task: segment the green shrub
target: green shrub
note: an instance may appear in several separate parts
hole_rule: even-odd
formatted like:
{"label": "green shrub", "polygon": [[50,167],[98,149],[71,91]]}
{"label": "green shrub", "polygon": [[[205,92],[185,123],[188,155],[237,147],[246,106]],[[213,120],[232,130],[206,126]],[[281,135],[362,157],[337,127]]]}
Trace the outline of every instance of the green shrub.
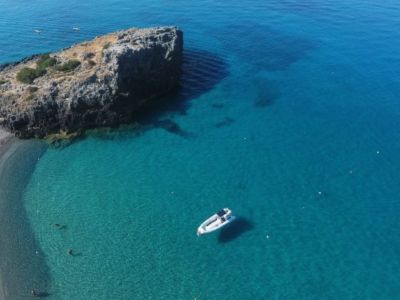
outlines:
{"label": "green shrub", "polygon": [[91,67],[92,66],[96,65],[96,62],[92,61],[94,60],[89,60],[88,63]]}
{"label": "green shrub", "polygon": [[26,67],[21,69],[17,74],[16,79],[21,82],[29,84],[33,83],[34,79],[35,79],[46,74],[46,69],[51,66],[55,65],[57,63],[56,59],[49,56],[49,54],[45,54],[45,55],[40,56],[36,64],[36,68],[35,69]]}
{"label": "green shrub", "polygon": [[49,57],[50,59],[50,55],[48,53],[40,55],[37,63],[40,63],[48,59]]}
{"label": "green shrub", "polygon": [[37,61],[37,65],[36,69],[39,70],[44,70],[49,67],[54,66],[57,62],[58,61],[54,58],[49,56],[49,54],[45,54],[45,55],[40,56],[39,60]]}
{"label": "green shrub", "polygon": [[70,60],[61,65],[55,66],[56,70],[64,72],[68,72],[73,70],[79,66],[81,64],[80,61],[73,59],[71,60]]}
{"label": "green shrub", "polygon": [[44,75],[45,73],[46,75],[46,69],[37,68],[35,69],[36,77],[36,78]]}
{"label": "green shrub", "polygon": [[28,91],[31,93],[33,93],[37,91],[38,91],[38,87],[34,86],[30,86],[32,87],[28,87]]}
{"label": "green shrub", "polygon": [[112,45],[110,44],[112,43],[108,42],[103,46],[103,50],[109,49],[108,48]]}
{"label": "green shrub", "polygon": [[7,83],[7,81],[2,79],[0,79],[0,85]]}
{"label": "green shrub", "polygon": [[38,78],[36,69],[28,68],[29,67],[24,67],[17,73],[16,78],[20,82],[29,84],[33,83],[34,79]]}

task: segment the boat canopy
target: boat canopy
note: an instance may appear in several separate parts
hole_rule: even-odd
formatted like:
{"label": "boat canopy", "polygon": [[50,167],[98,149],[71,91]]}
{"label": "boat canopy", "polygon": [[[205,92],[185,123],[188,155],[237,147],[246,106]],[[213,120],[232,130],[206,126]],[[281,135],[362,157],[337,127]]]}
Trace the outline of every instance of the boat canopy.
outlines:
{"label": "boat canopy", "polygon": [[220,217],[224,216],[224,215],[228,213],[224,210],[222,210],[220,211],[216,214]]}

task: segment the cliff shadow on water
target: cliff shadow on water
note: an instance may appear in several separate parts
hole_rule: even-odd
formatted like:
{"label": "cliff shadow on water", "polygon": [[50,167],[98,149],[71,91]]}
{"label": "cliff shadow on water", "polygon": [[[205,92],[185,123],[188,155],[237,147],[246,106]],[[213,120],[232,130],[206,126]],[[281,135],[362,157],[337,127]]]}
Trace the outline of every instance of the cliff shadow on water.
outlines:
{"label": "cliff shadow on water", "polygon": [[172,133],[185,137],[192,135],[183,130],[177,123],[173,121],[173,116],[177,114],[182,115],[186,114],[191,105],[191,101],[210,91],[221,81],[229,75],[228,64],[224,59],[216,54],[204,50],[194,49],[188,49],[184,51],[183,58],[182,75],[179,86],[168,96],[162,98],[151,107],[147,108],[143,115],[138,118],[140,123],[150,128],[162,128]]}
{"label": "cliff shadow on water", "polygon": [[37,141],[17,141],[0,159],[0,259],[0,299],[32,299],[31,291],[34,289],[37,293],[37,296],[44,297],[49,296],[50,280],[49,270],[46,264],[43,252],[35,238],[26,213],[23,201],[23,194],[33,172],[37,161],[45,151],[46,147],[45,144]]}
{"label": "cliff shadow on water", "polygon": [[[136,112],[134,118],[137,122],[134,127],[134,131],[138,132],[142,132],[156,128],[161,128],[173,134],[186,138],[193,136],[193,134],[184,130],[173,120],[176,115],[184,116],[191,107],[191,101],[210,91],[220,82],[229,75],[228,63],[221,57],[214,53],[205,50],[191,49],[184,49],[183,56],[182,73],[179,85],[167,95],[151,102],[151,105],[147,105]],[[132,134],[132,130],[129,127],[121,126],[116,130],[103,129],[91,131],[90,134],[105,139],[117,137],[121,137]]]}

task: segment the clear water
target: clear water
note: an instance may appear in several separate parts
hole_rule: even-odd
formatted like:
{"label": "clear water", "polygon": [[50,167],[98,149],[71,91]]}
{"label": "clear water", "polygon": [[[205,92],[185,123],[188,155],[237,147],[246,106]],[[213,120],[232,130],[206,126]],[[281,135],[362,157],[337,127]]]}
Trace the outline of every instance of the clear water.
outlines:
{"label": "clear water", "polygon": [[[400,292],[399,150],[400,90],[400,4],[396,1],[311,1],[209,1],[126,1],[8,1],[0,0],[0,58],[3,62],[15,60],[34,53],[55,50],[104,33],[127,27],[172,24],[180,26],[185,32],[185,72],[181,94],[170,105],[147,121],[140,134],[127,130],[87,138],[64,149],[48,149],[38,162],[22,197],[30,225],[43,252],[48,272],[50,299],[210,299],[398,299]],[[220,233],[198,238],[195,233],[198,224],[221,207],[230,207],[241,219]],[[66,224],[66,229],[55,229],[53,223]],[[75,257],[66,255],[69,248],[74,249]],[[33,29],[42,29],[42,34],[34,34]],[[75,26],[81,27],[80,33],[72,31]],[[166,121],[176,126],[165,128]]]}

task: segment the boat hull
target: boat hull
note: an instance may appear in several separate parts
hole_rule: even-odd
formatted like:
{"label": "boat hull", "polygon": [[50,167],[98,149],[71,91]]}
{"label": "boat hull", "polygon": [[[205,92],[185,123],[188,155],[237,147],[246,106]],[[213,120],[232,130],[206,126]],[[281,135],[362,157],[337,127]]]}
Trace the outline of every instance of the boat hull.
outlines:
{"label": "boat hull", "polygon": [[236,218],[235,216],[229,216],[231,217],[222,223],[218,224],[217,224],[211,227],[206,225],[218,218],[217,217],[216,214],[205,221],[199,226],[197,230],[197,234],[198,236],[211,233],[216,231],[232,223]]}

